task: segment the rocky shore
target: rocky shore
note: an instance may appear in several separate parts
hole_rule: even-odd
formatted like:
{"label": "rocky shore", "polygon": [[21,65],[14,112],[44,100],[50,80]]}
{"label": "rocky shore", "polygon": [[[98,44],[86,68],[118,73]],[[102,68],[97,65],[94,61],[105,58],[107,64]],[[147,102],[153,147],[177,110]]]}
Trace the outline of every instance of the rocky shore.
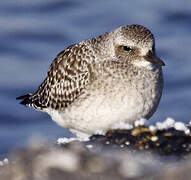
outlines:
{"label": "rocky shore", "polygon": [[51,145],[46,143],[38,142],[33,143],[30,147],[13,151],[8,158],[9,161],[1,162],[0,173],[0,180],[59,180],[63,179],[72,180],[91,180],[104,179],[119,180],[123,179],[138,180],[149,180],[153,179],[160,180],[170,180],[189,179],[191,176],[191,129],[189,124],[177,124],[168,119],[169,120],[154,126],[147,126],[143,123],[139,122],[129,129],[123,129],[111,130],[104,134],[92,135],[88,141],[80,141],[77,139],[59,139],[57,144]]}

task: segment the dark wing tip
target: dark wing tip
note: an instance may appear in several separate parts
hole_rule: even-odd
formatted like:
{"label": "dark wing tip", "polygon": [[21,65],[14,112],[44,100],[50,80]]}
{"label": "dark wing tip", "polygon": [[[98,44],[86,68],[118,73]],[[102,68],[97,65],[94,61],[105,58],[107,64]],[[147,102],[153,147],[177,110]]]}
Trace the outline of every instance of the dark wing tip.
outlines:
{"label": "dark wing tip", "polygon": [[43,110],[41,109],[46,108],[46,106],[42,104],[41,105],[41,101],[40,103],[39,100],[38,96],[35,96],[31,94],[25,94],[27,95],[20,96],[15,99],[19,100],[23,100],[19,103],[21,104],[29,107],[34,107],[32,108]]}
{"label": "dark wing tip", "polygon": [[31,94],[25,94],[27,95],[20,96],[15,99],[19,100],[23,100],[19,103],[25,105],[26,106],[30,104],[31,104],[31,98],[30,100]]}
{"label": "dark wing tip", "polygon": [[19,100],[24,99],[27,98],[28,98],[32,95],[30,94],[25,94],[27,95],[20,96],[15,99]]}

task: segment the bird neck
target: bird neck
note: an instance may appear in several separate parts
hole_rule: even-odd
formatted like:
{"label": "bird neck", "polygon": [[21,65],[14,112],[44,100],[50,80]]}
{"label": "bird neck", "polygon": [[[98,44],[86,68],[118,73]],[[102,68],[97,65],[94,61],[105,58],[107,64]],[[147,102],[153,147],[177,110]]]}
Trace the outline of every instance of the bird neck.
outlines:
{"label": "bird neck", "polygon": [[87,40],[87,44],[92,51],[96,56],[99,61],[101,60],[99,59],[103,60],[107,59],[112,58],[114,57],[114,53],[111,52],[114,52],[113,41],[111,37],[110,33],[106,33],[104,34],[99,36],[95,38]]}

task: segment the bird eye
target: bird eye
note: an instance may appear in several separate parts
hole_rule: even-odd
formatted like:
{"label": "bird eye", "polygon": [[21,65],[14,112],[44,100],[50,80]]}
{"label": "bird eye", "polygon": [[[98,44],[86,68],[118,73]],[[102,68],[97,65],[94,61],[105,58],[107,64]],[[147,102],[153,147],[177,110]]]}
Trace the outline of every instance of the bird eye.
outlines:
{"label": "bird eye", "polygon": [[123,50],[125,51],[129,51],[128,52],[132,50],[133,49],[127,46],[123,46]]}

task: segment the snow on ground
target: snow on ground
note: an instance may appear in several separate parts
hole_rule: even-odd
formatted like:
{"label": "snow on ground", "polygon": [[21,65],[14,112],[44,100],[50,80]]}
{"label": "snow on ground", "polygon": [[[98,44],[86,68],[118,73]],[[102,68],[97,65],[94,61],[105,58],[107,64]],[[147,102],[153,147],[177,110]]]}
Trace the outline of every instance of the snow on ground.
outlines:
{"label": "snow on ground", "polygon": [[[157,122],[154,124],[150,124],[149,126],[149,122],[145,119],[136,120],[133,125],[128,123],[119,123],[114,125],[112,129],[125,129],[130,130],[128,129],[133,129],[133,127],[144,126],[148,126],[151,131],[163,130],[171,128],[177,129],[175,130],[180,131],[184,131],[185,134],[191,134],[189,126],[191,126],[191,121],[187,124],[179,121],[175,121],[173,118],[169,117],[168,117],[162,122]],[[87,141],[90,139],[82,139],[77,137],[75,138],[60,138],[57,140],[57,144],[66,144],[73,141]],[[100,135],[105,135],[105,132],[102,130],[98,130],[93,134]]]}
{"label": "snow on ground", "polygon": [[68,138],[64,137],[65,138],[58,138],[57,143],[58,144],[65,144],[75,141],[87,141],[90,139],[88,138],[84,139],[77,137]]}
{"label": "snow on ground", "polygon": [[5,160],[0,161],[0,166],[3,166],[8,164],[9,162],[7,158],[3,159]]}

